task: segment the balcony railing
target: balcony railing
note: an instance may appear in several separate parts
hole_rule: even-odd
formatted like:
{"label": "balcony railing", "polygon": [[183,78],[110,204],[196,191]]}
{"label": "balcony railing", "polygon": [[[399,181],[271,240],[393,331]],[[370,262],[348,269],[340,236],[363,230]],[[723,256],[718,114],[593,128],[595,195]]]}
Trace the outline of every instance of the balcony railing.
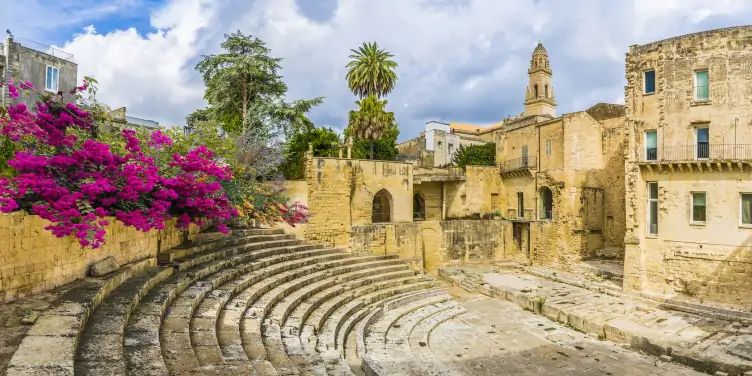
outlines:
{"label": "balcony railing", "polygon": [[22,38],[17,38],[13,41],[26,48],[47,54],[70,62],[74,62],[74,55],[69,53],[52,47],[41,43],[26,39]]}
{"label": "balcony railing", "polygon": [[501,173],[512,171],[524,169],[535,169],[537,166],[537,162],[536,157],[531,156],[523,157],[522,158],[512,159],[500,162],[500,171]]}
{"label": "balcony railing", "polygon": [[752,144],[713,144],[702,143],[694,145],[683,145],[652,148],[646,148],[641,156],[640,162],[683,162],[706,161],[733,161],[752,160]]}

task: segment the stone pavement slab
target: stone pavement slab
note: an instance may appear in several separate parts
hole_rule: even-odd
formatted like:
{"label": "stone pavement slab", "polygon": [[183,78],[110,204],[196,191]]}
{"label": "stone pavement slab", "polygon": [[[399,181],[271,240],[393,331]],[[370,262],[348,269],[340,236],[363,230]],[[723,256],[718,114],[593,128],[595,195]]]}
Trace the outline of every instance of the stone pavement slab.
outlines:
{"label": "stone pavement slab", "polygon": [[737,323],[680,312],[662,310],[638,300],[632,300],[625,296],[615,296],[531,275],[515,270],[507,270],[491,273],[485,271],[478,273],[463,269],[459,273],[455,272],[452,281],[463,279],[456,274],[469,274],[473,276],[461,282],[474,281],[477,290],[487,295],[503,298],[521,307],[595,337],[626,345],[636,350],[658,356],[666,356],[706,373],[725,372],[731,375],[741,375],[752,370],[752,329],[748,323]]}
{"label": "stone pavement slab", "polygon": [[626,376],[656,375],[667,376],[699,376],[703,374],[680,365],[625,349],[607,341],[600,341],[522,309],[515,304],[507,301],[486,297],[480,297],[460,303],[466,310],[464,314],[440,324],[432,332],[429,338],[428,345],[435,362],[441,362],[455,374],[479,376],[520,376],[535,375],[558,376],[601,376],[605,375]]}

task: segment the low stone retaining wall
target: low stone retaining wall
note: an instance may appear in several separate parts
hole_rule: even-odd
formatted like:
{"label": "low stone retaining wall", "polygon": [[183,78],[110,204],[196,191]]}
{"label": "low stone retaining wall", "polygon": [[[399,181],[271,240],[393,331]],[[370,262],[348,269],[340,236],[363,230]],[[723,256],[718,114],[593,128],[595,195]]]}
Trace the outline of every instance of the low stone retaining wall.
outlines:
{"label": "low stone retaining wall", "polygon": [[505,249],[504,234],[509,227],[509,222],[501,220],[448,220],[446,221],[426,221],[402,223],[386,223],[352,226],[349,236],[350,240],[349,247],[355,254],[395,254],[404,259],[412,259],[421,264],[421,267],[430,273],[435,273],[440,265],[453,262],[490,262],[508,259],[524,259],[524,255]]}
{"label": "low stone retaining wall", "polygon": [[123,224],[113,219],[109,219],[110,224],[106,229],[105,244],[98,249],[84,248],[72,237],[58,238],[44,228],[49,222],[37,216],[21,211],[8,214],[0,214],[0,302],[9,302],[28,295],[49,290],[80,278],[85,277],[91,264],[112,256],[120,266],[138,261],[155,258],[159,252],[180,245],[186,236],[199,232],[203,229],[192,225],[186,233],[169,224],[164,230],[156,230],[145,233]]}

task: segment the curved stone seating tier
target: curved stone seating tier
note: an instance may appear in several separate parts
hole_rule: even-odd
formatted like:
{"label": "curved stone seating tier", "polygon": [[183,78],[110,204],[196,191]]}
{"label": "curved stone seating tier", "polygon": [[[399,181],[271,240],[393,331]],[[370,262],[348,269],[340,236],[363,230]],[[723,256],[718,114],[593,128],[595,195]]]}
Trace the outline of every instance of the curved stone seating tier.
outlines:
{"label": "curved stone seating tier", "polygon": [[203,254],[197,253],[187,257],[173,268],[163,269],[162,273],[151,273],[131,279],[112,292],[106,300],[94,313],[87,324],[82,338],[76,363],[76,374],[87,375],[101,374],[106,371],[111,373],[113,369],[122,369],[125,374],[124,336],[125,328],[135,307],[139,305],[141,299],[157,284],[165,279],[162,275],[179,270],[172,279],[176,280],[183,279],[183,284],[178,283],[167,292],[176,294],[191,280],[229,266],[244,262],[252,258],[255,250],[278,246],[288,246],[301,243],[287,235],[263,235],[242,238],[245,243]]}
{"label": "curved stone seating tier", "polygon": [[[282,327],[282,339],[288,359],[298,368],[306,368],[311,363],[316,362],[317,356],[309,357],[308,352],[304,351],[300,336],[302,328],[313,311],[320,307],[322,303],[341,295],[348,291],[352,291],[357,288],[382,282],[403,278],[414,277],[415,273],[404,264],[400,265],[376,267],[343,275],[338,284],[322,290],[300,302],[286,318]],[[365,289],[360,292],[370,291]],[[387,283],[380,286],[388,286]]]}
{"label": "curved stone seating tier", "polygon": [[361,312],[367,312],[374,304],[394,296],[411,292],[433,288],[437,283],[433,280],[424,276],[416,276],[390,280],[355,290],[348,294],[344,294],[322,305],[321,316],[315,312],[311,315],[312,321],[311,325],[305,325],[301,337],[301,341],[309,359],[314,359],[305,370],[312,371],[325,368],[329,372],[340,374],[350,374],[350,370],[345,367],[337,347],[338,334],[345,329],[344,325],[348,318],[363,315]]}
{"label": "curved stone seating tier", "polygon": [[358,330],[358,343],[359,351],[362,355],[362,367],[366,374],[382,376],[391,375],[455,375],[452,370],[444,366],[439,360],[432,357],[428,348],[430,332],[441,323],[462,314],[466,309],[455,304],[448,296],[440,296],[415,301],[390,311],[372,313]]}
{"label": "curved stone seating tier", "polygon": [[124,266],[118,271],[102,278],[87,278],[74,282],[69,291],[58,298],[36,321],[13,355],[8,365],[7,375],[73,375],[77,347],[89,317],[109,295],[123,283],[136,276],[143,277],[141,281],[152,285],[170,276],[176,271],[211,260],[214,251],[232,252],[232,247],[249,241],[260,236],[274,236],[286,239],[294,238],[278,230],[252,230],[240,236],[221,238],[217,240],[183,247],[173,250],[171,258],[181,258],[186,262],[182,265],[176,264],[174,268],[153,268],[155,259],[148,259]]}
{"label": "curved stone seating tier", "polygon": [[[391,256],[357,256],[340,249],[307,244],[279,230],[255,229],[232,232],[231,236],[204,236],[205,242],[173,249],[158,256],[160,267],[153,259],[127,266],[105,278],[80,280],[37,319],[9,363],[7,375],[98,375],[180,376],[187,375],[355,375],[351,367],[360,368],[360,357],[366,352],[365,364],[381,356],[408,357],[414,354],[421,356],[412,367],[429,369],[430,354],[399,349],[397,354],[386,354],[384,349],[358,345],[366,334],[387,344],[390,335],[404,336],[402,343],[410,348],[410,333],[397,330],[400,325],[417,328],[413,337],[428,338],[432,326],[441,320],[440,312],[451,312],[450,298],[435,279],[412,270],[407,262]],[[374,367],[390,368],[391,360]],[[434,313],[435,319],[424,319]]]}

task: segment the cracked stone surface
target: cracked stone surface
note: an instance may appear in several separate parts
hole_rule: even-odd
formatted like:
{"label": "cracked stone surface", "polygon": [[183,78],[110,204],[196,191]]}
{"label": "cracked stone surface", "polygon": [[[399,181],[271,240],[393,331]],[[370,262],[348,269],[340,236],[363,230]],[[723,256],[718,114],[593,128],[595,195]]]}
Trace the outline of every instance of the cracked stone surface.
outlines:
{"label": "cracked stone surface", "polygon": [[481,296],[460,303],[467,311],[463,314],[439,325],[431,333],[428,346],[434,358],[458,374],[479,376],[534,375],[560,376],[571,375],[624,375],[699,376],[704,374],[655,357],[639,354],[606,341],[600,341],[562,326],[536,314],[520,309],[516,304],[498,299]]}

